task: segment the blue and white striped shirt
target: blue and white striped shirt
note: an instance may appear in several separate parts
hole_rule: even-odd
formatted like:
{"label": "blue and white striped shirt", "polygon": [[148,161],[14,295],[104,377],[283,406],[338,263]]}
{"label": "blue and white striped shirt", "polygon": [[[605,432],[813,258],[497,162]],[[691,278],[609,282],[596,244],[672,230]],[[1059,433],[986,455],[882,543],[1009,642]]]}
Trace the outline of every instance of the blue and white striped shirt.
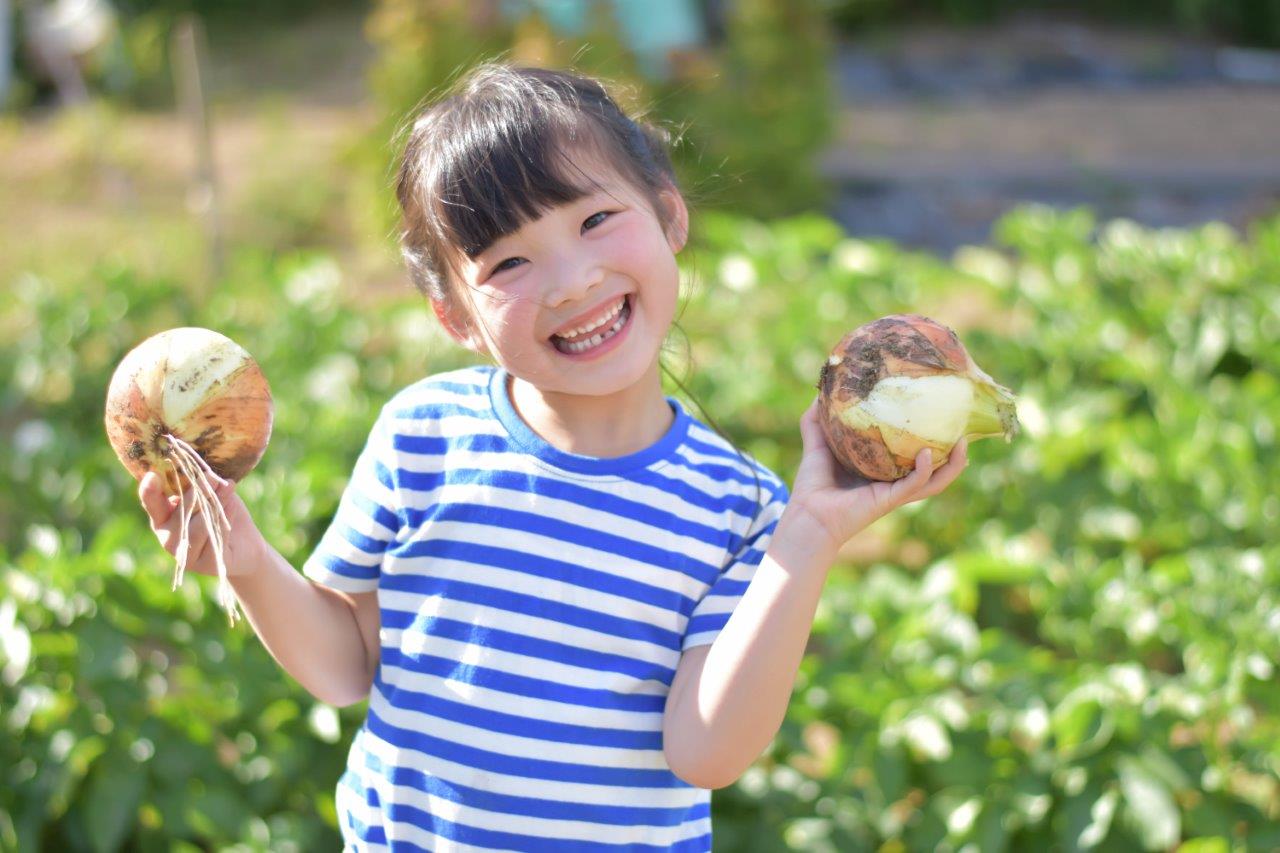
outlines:
{"label": "blue and white striped shirt", "polygon": [[477,366],[424,379],[396,395],[380,412],[329,530],[303,569],[316,582],[349,592],[377,591],[381,617],[381,660],[373,683],[366,721],[355,736],[336,797],[347,850],[575,850],[711,850],[710,791],[690,786],[672,774],[662,754],[662,710],[683,649],[712,643],[749,584],[787,499],[786,485],[764,467],[741,458],[728,443],[670,399],[675,421],[659,442],[633,455],[605,460],[562,452],[538,436],[517,416],[508,396],[505,371]]}

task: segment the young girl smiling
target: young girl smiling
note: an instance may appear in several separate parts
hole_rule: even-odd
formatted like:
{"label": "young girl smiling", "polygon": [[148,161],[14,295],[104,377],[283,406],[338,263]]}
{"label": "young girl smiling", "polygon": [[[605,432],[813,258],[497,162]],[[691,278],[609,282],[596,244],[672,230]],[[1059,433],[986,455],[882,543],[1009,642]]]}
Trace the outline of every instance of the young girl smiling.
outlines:
{"label": "young girl smiling", "polygon": [[[279,663],[316,697],[339,705],[370,699],[336,792],[344,843],[352,850],[711,850],[710,790],[731,784],[764,750],[783,720],[823,583],[841,545],[891,509],[944,490],[966,465],[964,444],[932,476],[923,453],[913,474],[894,483],[868,483],[841,471],[825,445],[813,406],[800,419],[804,453],[790,489],[663,393],[659,357],[677,311],[679,283],[676,259],[688,235],[688,214],[659,132],[623,113],[598,82],[566,73],[488,65],[476,70],[413,123],[396,187],[403,215],[402,250],[411,276],[452,338],[492,363],[425,378],[395,395],[375,422],[332,524],[299,575],[262,537],[229,482],[218,488],[232,525],[225,555],[232,583],[253,627]],[[178,520],[150,475],[140,493],[162,545],[175,548]],[[191,534],[196,571],[213,571],[202,527]]]}

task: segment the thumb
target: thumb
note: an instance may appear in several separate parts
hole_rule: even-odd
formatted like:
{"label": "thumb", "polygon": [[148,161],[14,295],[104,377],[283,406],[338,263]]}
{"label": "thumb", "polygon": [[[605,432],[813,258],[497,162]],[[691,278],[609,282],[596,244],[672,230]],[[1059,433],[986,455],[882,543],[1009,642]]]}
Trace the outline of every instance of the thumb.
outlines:
{"label": "thumb", "polygon": [[820,400],[816,396],[811,404],[801,417],[800,422],[800,428],[803,448],[807,451],[815,447],[824,445],[826,440],[821,423]]}

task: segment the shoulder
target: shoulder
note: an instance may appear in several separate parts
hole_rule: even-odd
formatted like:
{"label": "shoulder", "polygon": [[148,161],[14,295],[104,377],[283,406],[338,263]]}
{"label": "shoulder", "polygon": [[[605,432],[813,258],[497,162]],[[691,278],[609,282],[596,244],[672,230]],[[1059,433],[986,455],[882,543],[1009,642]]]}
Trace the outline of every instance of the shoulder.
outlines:
{"label": "shoulder", "polygon": [[759,484],[758,500],[760,504],[785,503],[789,495],[787,487],[781,478],[773,471],[746,452],[741,450],[702,421],[689,414],[690,425],[680,452],[684,465],[696,472],[723,481],[729,481],[750,485]]}
{"label": "shoulder", "polygon": [[428,376],[400,390],[383,406],[379,419],[384,428],[405,428],[416,422],[438,421],[451,416],[486,416],[490,409],[488,387],[494,368],[490,366],[472,366]]}

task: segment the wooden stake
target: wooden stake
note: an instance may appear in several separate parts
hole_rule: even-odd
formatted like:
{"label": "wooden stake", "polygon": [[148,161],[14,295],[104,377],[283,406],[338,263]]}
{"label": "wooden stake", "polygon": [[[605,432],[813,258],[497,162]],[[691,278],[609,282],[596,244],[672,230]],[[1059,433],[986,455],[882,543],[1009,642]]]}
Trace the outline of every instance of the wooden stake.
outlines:
{"label": "wooden stake", "polygon": [[209,272],[213,281],[221,276],[224,266],[224,243],[220,213],[218,182],[214,159],[213,136],[204,81],[204,70],[207,66],[207,44],[201,19],[194,15],[188,15],[179,19],[174,29],[171,44],[171,56],[178,106],[190,126],[196,154],[196,165],[187,205],[203,219],[209,254]]}

